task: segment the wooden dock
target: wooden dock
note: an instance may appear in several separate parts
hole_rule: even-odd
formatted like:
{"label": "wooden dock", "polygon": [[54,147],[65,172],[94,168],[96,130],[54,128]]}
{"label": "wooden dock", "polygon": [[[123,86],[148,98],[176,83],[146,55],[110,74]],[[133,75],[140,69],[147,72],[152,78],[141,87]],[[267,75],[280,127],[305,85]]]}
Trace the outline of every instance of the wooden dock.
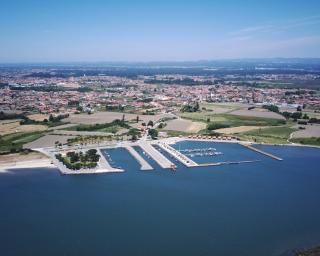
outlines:
{"label": "wooden dock", "polygon": [[279,161],[282,161],[283,159],[274,155],[270,153],[268,153],[259,149],[256,148],[250,145],[246,144],[239,143],[245,147],[250,149],[254,151],[264,155],[272,158]]}

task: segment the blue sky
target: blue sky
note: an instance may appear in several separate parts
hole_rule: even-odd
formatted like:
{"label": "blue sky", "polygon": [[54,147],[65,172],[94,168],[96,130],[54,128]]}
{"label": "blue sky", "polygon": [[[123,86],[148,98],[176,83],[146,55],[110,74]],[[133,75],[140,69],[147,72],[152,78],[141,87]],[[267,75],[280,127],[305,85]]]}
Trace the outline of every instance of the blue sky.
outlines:
{"label": "blue sky", "polygon": [[193,1],[163,0],[159,1],[109,0],[54,0],[1,0],[0,11],[0,62],[45,62],[68,61],[164,61],[237,58],[281,57],[320,57],[320,1],[316,0],[301,1],[295,0],[233,0],[201,0]]}

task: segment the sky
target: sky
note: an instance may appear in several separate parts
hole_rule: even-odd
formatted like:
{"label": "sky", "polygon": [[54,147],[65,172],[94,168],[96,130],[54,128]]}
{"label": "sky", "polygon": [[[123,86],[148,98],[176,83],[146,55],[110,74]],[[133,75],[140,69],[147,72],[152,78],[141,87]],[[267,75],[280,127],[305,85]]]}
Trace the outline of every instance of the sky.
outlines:
{"label": "sky", "polygon": [[0,9],[0,62],[86,62],[109,61],[183,61],[246,58],[301,57],[320,57],[320,0],[183,0],[161,0],[157,1],[151,0],[15,0],[1,0]]}

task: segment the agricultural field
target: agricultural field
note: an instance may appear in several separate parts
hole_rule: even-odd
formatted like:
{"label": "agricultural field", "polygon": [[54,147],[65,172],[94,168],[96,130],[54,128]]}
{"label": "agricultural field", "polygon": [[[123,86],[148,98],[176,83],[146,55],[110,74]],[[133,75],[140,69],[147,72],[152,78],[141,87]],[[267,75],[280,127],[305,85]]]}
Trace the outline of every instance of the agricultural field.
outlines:
{"label": "agricultural field", "polygon": [[0,137],[0,153],[18,152],[23,150],[23,145],[30,142],[35,140],[43,136],[43,133],[39,132],[32,132],[30,133],[18,133],[5,135]]}
{"label": "agricultural field", "polygon": [[241,139],[245,140],[254,141],[260,143],[282,144],[286,144],[289,143],[288,140],[292,132],[296,131],[296,129],[291,127],[287,125],[288,126],[280,126],[276,127],[262,128],[242,133],[238,135]]}
{"label": "agricultural field", "polygon": [[254,117],[263,118],[267,118],[285,120],[285,118],[281,115],[277,113],[269,111],[264,109],[259,109],[255,108],[251,110],[246,109],[236,110],[229,113],[229,114],[233,115],[242,116]]}
{"label": "agricultural field", "polygon": [[22,125],[20,124],[20,120],[8,120],[4,121],[0,121],[0,135],[4,135],[16,133],[25,133],[36,132],[40,132],[44,131],[48,129],[48,127],[44,125],[38,125],[34,124],[26,125]]}
{"label": "agricultural field", "polygon": [[228,127],[245,126],[272,126],[281,125],[285,124],[285,120],[281,119],[264,118],[260,117],[250,116],[245,116],[226,114],[214,114],[210,112],[203,111],[203,112],[184,113],[180,113],[180,116],[183,118],[195,121],[210,122],[219,123]]}
{"label": "agricultural field", "polygon": [[225,128],[217,129],[214,131],[223,134],[228,134],[226,135],[232,134],[236,134],[240,133],[247,132],[254,130],[266,128],[268,127],[254,126],[239,126],[237,127]]}
{"label": "agricultural field", "polygon": [[59,135],[45,134],[47,135],[45,135],[23,145],[23,148],[33,149],[37,148],[46,147],[50,147],[55,146],[55,142],[58,141],[59,143],[66,144],[68,140],[68,139],[75,138],[75,136]]}
{"label": "agricultural field", "polygon": [[27,117],[32,120],[36,121],[40,121],[40,122],[45,120],[45,119],[49,120],[49,115],[47,114],[31,114],[33,115],[28,115]]}
{"label": "agricultural field", "polygon": [[313,124],[315,125],[296,125],[295,128],[303,127],[305,129],[300,129],[295,132],[292,134],[292,138],[307,138],[316,137],[320,137],[320,125],[319,125]]}
{"label": "agricultural field", "polygon": [[189,120],[181,119],[175,119],[167,122],[167,124],[165,128],[167,130],[190,133],[196,133],[206,128],[206,124],[202,122],[194,122]]}

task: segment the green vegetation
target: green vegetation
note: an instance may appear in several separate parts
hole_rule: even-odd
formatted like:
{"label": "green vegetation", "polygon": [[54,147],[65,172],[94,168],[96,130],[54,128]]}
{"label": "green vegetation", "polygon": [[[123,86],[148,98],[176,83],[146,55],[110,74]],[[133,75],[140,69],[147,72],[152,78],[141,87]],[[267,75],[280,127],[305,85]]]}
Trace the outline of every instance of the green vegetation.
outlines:
{"label": "green vegetation", "polygon": [[223,128],[227,128],[231,126],[230,125],[222,123],[220,123],[210,122],[207,126],[207,130],[209,130],[209,131]]}
{"label": "green vegetation", "polygon": [[127,135],[132,137],[131,138],[132,141],[136,141],[138,138],[139,137],[141,136],[141,133],[139,129],[135,128],[131,128],[127,134]]}
{"label": "green vegetation", "polygon": [[238,135],[243,139],[257,142],[260,142],[276,144],[286,144],[289,137],[292,132],[296,131],[296,129],[291,128],[288,126],[279,126],[279,127],[261,128],[256,130],[248,131]]}
{"label": "green vegetation", "polygon": [[8,113],[6,113],[2,111],[0,111],[0,120],[6,120],[17,119],[21,119],[25,117],[24,114]]}
{"label": "green vegetation", "polygon": [[111,140],[112,138],[112,136],[110,135],[108,136],[79,136],[72,138],[67,139],[67,142],[69,145],[74,144],[78,144],[95,143],[106,140]]}
{"label": "green vegetation", "polygon": [[67,124],[63,122],[60,121],[63,119],[68,117],[69,115],[69,114],[53,116],[52,113],[49,117],[49,120],[46,119],[42,121],[38,121],[30,119],[26,116],[23,116],[21,121],[20,122],[21,125],[28,125],[32,124],[41,125],[45,125],[49,127],[60,126],[58,125]]}
{"label": "green vegetation", "polygon": [[194,102],[190,103],[186,105],[185,105],[181,108],[181,112],[196,112],[200,110],[200,107],[198,102]]}
{"label": "green vegetation", "polygon": [[109,123],[99,124],[92,124],[94,125],[88,124],[82,124],[75,126],[66,128],[66,130],[77,131],[94,131],[105,132],[116,133],[120,128],[124,128],[128,129],[130,128],[130,124],[129,126],[128,123],[123,120],[122,120],[117,119]]}
{"label": "green vegetation", "polygon": [[158,131],[155,129],[149,129],[148,131],[148,135],[153,139],[157,139],[158,135]]}
{"label": "green vegetation", "polygon": [[43,136],[45,134],[38,132],[34,132],[30,133],[18,133],[1,136],[0,137],[0,154],[3,154],[21,152],[26,151],[23,147],[24,144],[31,142]]}
{"label": "green vegetation", "polygon": [[87,153],[80,152],[76,152],[72,151],[67,153],[65,157],[60,154],[56,154],[56,158],[61,162],[69,169],[74,170],[78,170],[82,168],[92,168],[96,167],[98,162],[100,158],[100,155],[98,154],[96,149],[91,149],[86,152]]}
{"label": "green vegetation", "polygon": [[320,137],[312,137],[310,138],[294,138],[290,139],[291,142],[298,143],[306,145],[313,145],[320,146]]}
{"label": "green vegetation", "polygon": [[275,105],[263,105],[263,108],[276,113],[279,113],[279,108]]}
{"label": "green vegetation", "polygon": [[161,132],[166,132],[169,137],[175,137],[184,136],[195,135],[192,133],[184,132],[180,131],[166,130],[161,130]]}

